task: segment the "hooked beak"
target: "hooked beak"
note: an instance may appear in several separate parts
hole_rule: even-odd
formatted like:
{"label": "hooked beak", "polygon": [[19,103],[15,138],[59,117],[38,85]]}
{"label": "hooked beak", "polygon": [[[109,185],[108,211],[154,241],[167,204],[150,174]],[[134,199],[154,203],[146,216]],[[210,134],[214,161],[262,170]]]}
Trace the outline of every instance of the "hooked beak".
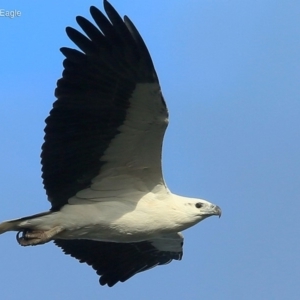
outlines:
{"label": "hooked beak", "polygon": [[222,212],[222,211],[220,207],[216,205],[213,211],[213,214],[219,216],[220,219]]}
{"label": "hooked beak", "polygon": [[206,218],[212,216],[216,216],[214,215],[221,217],[222,211],[220,207],[214,204],[210,203],[208,203],[208,204],[200,214],[202,217]]}

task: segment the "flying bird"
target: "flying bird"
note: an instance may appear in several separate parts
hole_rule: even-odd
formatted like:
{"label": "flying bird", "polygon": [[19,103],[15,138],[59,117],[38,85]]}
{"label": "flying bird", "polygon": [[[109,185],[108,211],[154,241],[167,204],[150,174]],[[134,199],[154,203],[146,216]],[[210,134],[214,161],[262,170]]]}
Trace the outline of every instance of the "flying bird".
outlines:
{"label": "flying bird", "polygon": [[92,266],[100,277],[99,281],[101,285],[113,286],[118,282],[124,282],[135,274],[182,258],[183,236],[180,232],[213,215],[221,216],[221,209],[216,205],[202,199],[184,197],[171,193],[164,182],[161,164],[161,153],[164,134],[168,124],[168,112],[150,55],[144,42],[136,28],[126,15],[123,20],[109,2],[104,0],[104,7],[107,17],[94,6],[89,9],[95,25],[79,15],[76,19],[84,34],[70,27],[66,27],[67,34],[80,50],[63,47],[61,51],[65,57],[62,78],[58,80],[55,92],[56,100],[46,120],[45,134],[41,157],[43,183],[52,208],[48,211],[18,219],[6,221],[0,224],[0,234],[10,231],[17,231],[17,242],[22,246],[39,245],[52,241],[66,253],[85,263]]}

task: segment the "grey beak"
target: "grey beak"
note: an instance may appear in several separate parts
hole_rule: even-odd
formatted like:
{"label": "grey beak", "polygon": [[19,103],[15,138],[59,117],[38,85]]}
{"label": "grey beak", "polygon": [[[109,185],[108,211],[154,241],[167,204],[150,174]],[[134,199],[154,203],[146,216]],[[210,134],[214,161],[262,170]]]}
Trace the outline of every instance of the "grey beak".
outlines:
{"label": "grey beak", "polygon": [[219,206],[215,206],[214,210],[214,214],[219,216],[219,219],[221,217],[222,213],[222,211],[220,207]]}

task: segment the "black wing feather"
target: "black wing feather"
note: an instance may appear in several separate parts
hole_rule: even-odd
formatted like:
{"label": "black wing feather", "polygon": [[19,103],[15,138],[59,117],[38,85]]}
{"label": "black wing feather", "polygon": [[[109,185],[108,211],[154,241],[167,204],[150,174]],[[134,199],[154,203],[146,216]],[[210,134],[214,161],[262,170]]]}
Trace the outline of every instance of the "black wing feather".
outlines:
{"label": "black wing feather", "polygon": [[166,264],[173,260],[180,260],[182,257],[182,252],[176,252],[160,251],[153,246],[150,241],[145,241],[134,243],[120,243],[104,242],[88,240],[55,240],[55,244],[63,249],[64,253],[76,258],[82,263],[86,263],[94,268],[100,277],[99,281],[101,285],[113,286],[118,282],[123,282],[140,272],[145,271],[158,265]]}
{"label": "black wing feather", "polygon": [[104,0],[104,6],[109,18],[108,20],[96,7],[90,7],[91,14],[99,29],[82,17],[77,17],[77,21],[85,33],[85,35],[70,27],[66,29],[68,35],[81,51],[63,47],[61,51],[66,58],[63,63],[64,67],[62,78],[58,80],[55,95],[57,99],[46,121],[45,134],[45,141],[42,147],[42,163],[43,181],[48,197],[52,204],[52,210],[58,210],[67,203],[68,198],[72,197],[79,191],[89,186],[93,177],[99,174],[100,169],[104,163],[100,159],[112,139],[119,133],[118,129],[123,123],[125,119],[130,97],[134,90],[137,83],[146,82],[158,82],[151,58],[144,43],[131,22],[124,23],[121,18],[108,2]]}

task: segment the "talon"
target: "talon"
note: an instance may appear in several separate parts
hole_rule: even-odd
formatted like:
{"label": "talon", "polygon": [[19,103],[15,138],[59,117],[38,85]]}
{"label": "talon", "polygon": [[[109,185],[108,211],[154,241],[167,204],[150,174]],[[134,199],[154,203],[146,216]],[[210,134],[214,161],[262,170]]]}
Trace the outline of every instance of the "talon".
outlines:
{"label": "talon", "polygon": [[[17,241],[20,245],[24,246],[24,242],[26,241],[26,236],[27,230],[22,230],[24,231],[19,231],[16,236]],[[22,236],[19,235],[22,234]]]}
{"label": "talon", "polygon": [[26,246],[38,244],[40,240],[40,237],[37,235],[41,233],[40,232],[36,232],[26,229],[25,230],[19,231],[16,236],[17,242],[22,246]]}
{"label": "talon", "polygon": [[21,244],[21,242],[20,242],[23,237],[21,239],[20,234],[21,233],[23,233],[23,231],[19,231],[18,233],[17,231],[16,238],[18,243]]}
{"label": "talon", "polygon": [[31,246],[43,244],[48,242],[57,234],[64,230],[61,226],[57,226],[47,231],[35,230],[25,229],[21,231],[18,232],[16,236],[17,242],[22,246]]}

